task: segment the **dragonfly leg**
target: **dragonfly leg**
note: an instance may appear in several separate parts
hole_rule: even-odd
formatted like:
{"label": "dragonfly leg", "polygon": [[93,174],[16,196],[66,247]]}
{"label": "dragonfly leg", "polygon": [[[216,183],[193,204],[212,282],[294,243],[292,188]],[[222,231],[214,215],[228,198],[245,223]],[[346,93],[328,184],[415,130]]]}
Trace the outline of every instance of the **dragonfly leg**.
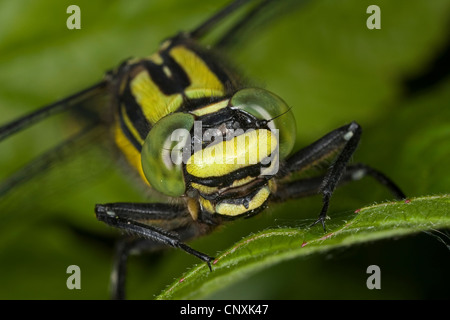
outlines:
{"label": "dragonfly leg", "polygon": [[329,205],[330,199],[335,189],[340,183],[351,180],[356,180],[366,175],[372,176],[379,182],[385,186],[398,198],[404,198],[405,196],[398,186],[382,173],[366,165],[362,164],[349,166],[348,162],[356,149],[360,139],[361,132],[361,128],[356,122],[352,122],[329,133],[312,144],[300,150],[287,159],[278,176],[282,178],[293,172],[298,172],[319,164],[333,157],[335,158],[324,177],[308,179],[290,184],[291,191],[287,191],[286,196],[277,196],[280,198],[299,196],[306,196],[315,193],[321,193],[323,198],[323,206],[318,218],[312,225],[320,223],[325,231],[325,220]]}
{"label": "dragonfly leg", "polygon": [[[215,259],[208,255],[198,251],[186,245],[183,241],[209,232],[215,226],[199,221],[193,221],[187,209],[183,206],[177,205],[158,203],[111,203],[113,204],[96,205],[96,211],[97,219],[111,226],[139,236],[140,238],[132,240],[126,240],[118,245],[112,277],[112,290],[113,298],[118,299],[123,299],[125,295],[125,284],[126,264],[129,254],[135,251],[148,251],[158,249],[166,245],[181,249],[190,254],[206,262],[211,271],[211,262]],[[165,224],[160,222],[162,220],[167,221],[167,225],[174,223],[167,230],[162,227]],[[158,220],[160,225],[151,225]]]}

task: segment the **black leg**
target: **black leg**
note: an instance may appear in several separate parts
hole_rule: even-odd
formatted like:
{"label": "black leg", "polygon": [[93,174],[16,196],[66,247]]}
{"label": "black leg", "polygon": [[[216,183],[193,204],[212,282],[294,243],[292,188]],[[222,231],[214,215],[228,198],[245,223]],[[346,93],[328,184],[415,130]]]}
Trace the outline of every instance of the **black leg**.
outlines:
{"label": "black leg", "polygon": [[163,245],[152,240],[140,238],[126,238],[119,240],[116,246],[113,268],[110,281],[110,286],[111,298],[115,300],[125,300],[126,284],[127,264],[129,256],[134,253],[139,253],[143,251],[147,251],[156,250],[163,246]]}
{"label": "black leg", "polygon": [[360,163],[352,165],[349,165],[346,170],[345,176],[343,176],[341,180],[342,182],[358,180],[366,176],[370,176],[378,182],[389,190],[395,198],[400,199],[405,199],[406,196],[400,188],[389,178],[381,172],[365,164]]}
{"label": "black leg", "polygon": [[[333,156],[338,152],[343,149],[345,145],[349,142],[349,139],[353,139],[352,144],[358,143],[361,130],[360,126],[357,123],[353,122],[350,124],[346,125],[334,130],[308,146],[298,151],[289,157],[280,169],[277,178],[282,178],[293,172],[300,172],[322,163]],[[353,131],[357,131],[356,137]],[[356,148],[356,144],[352,147]]]}
{"label": "black leg", "polygon": [[111,203],[109,204],[98,204],[95,209],[98,219],[102,221],[102,217],[109,218],[121,218],[135,221],[152,220],[172,220],[176,218],[185,219],[190,217],[190,215],[186,208],[182,205],[178,205],[163,203]]}
{"label": "black leg", "polygon": [[312,225],[314,225],[320,222],[325,230],[325,221],[330,199],[336,186],[340,180],[351,157],[358,145],[361,133],[361,128],[355,121],[331,132],[307,147],[297,152],[288,159],[281,169],[277,177],[282,178],[290,173],[302,171],[321,163],[338,153],[336,159],[330,166],[319,188],[323,198],[323,206],[318,218]]}
{"label": "black leg", "polygon": [[334,161],[328,169],[320,185],[317,179],[308,181],[304,184],[296,185],[297,193],[309,193],[317,189],[323,195],[323,206],[318,218],[312,225],[320,223],[325,231],[325,221],[331,197],[336,187],[341,180],[345,172],[347,171],[346,179],[355,179],[359,176],[370,175],[386,186],[398,197],[404,197],[403,192],[390,180],[386,176],[375,170],[365,165],[352,166],[348,167],[348,162],[355,151],[359,142],[362,129],[356,122],[352,122],[329,133],[309,146],[297,152],[289,158],[281,169],[278,178],[282,178],[295,171],[302,171],[321,163],[337,154]]}
{"label": "black leg", "polygon": [[324,177],[320,176],[318,177],[308,178],[285,183],[278,183],[277,186],[276,192],[271,195],[271,201],[279,202],[283,202],[290,199],[302,198],[319,194],[321,185],[323,181]]}
{"label": "black leg", "polygon": [[330,199],[337,185],[340,180],[351,157],[356,149],[360,139],[361,132],[361,128],[355,121],[350,124],[342,128],[344,130],[339,130],[336,137],[340,144],[344,143],[344,147],[338,156],[336,160],[329,169],[325,177],[321,186],[321,192],[323,196],[323,206],[318,218],[312,225],[312,226],[320,222],[325,232],[326,231],[325,224],[326,215],[328,210]]}
{"label": "black leg", "polygon": [[[271,197],[271,201],[282,202],[290,199],[306,197],[319,194],[324,180],[324,176],[319,176],[310,178],[292,181],[293,182],[279,183],[277,186],[277,191]],[[344,173],[339,182],[338,187],[348,182],[359,180],[367,176],[371,176],[378,182],[389,190],[396,199],[405,199],[406,197],[399,187],[391,180],[381,172],[365,164],[361,163],[347,166]]]}
{"label": "black leg", "polygon": [[[206,262],[211,271],[211,262],[214,258],[195,250],[183,243],[178,234],[172,230],[186,225],[191,218],[188,211],[184,208],[179,206],[167,204],[148,204],[126,203],[96,205],[96,211],[97,219],[104,222],[109,225],[153,241],[181,249],[190,254]],[[170,220],[173,225],[173,218],[179,218],[178,226],[171,226],[169,230],[151,225],[152,220],[163,219]],[[204,228],[205,232],[210,228]]]}
{"label": "black leg", "polygon": [[127,263],[129,255],[135,241],[134,239],[125,238],[120,240],[117,244],[115,250],[113,269],[111,273],[110,284],[110,288],[111,298],[115,300],[125,300],[125,295],[126,283]]}
{"label": "black leg", "polygon": [[[338,184],[350,180],[356,180],[366,175],[372,176],[379,182],[385,186],[398,198],[405,198],[404,193],[388,178],[380,172],[366,165],[361,164],[349,166],[348,162],[355,151],[359,142],[362,129],[355,121],[331,132],[307,147],[299,151],[290,157],[283,166],[278,174],[278,178],[282,178],[293,172],[305,170],[323,162],[336,154],[338,155],[335,160],[328,169],[326,175],[321,178],[317,178],[307,179],[302,182],[295,182],[291,185],[292,191],[287,192],[287,196],[293,196],[310,195],[315,192],[322,192],[323,200],[323,205],[318,218],[312,225],[320,223],[325,231],[325,220],[329,205],[330,199],[335,189]],[[280,198],[281,196],[274,195],[274,199]]]}
{"label": "black leg", "polygon": [[[325,176],[311,178],[285,183],[278,184],[276,193],[272,195],[271,200],[274,201],[284,201],[290,199],[311,196],[322,192],[325,179]],[[338,181],[338,184],[341,185],[347,182],[358,180],[366,176],[370,176],[384,186],[398,199],[406,199],[405,195],[395,183],[382,173],[364,164],[357,164],[353,165],[349,165],[345,170],[345,172]],[[325,219],[329,204],[329,197],[324,198],[324,204],[318,219],[310,226],[313,226],[320,221],[325,231]]]}
{"label": "black leg", "polygon": [[[193,221],[189,213],[186,208],[180,205],[157,203],[112,203],[114,204],[98,205],[96,207],[97,218],[111,226],[116,227],[133,234],[138,234],[139,238],[131,237],[123,239],[117,243],[113,269],[111,276],[111,294],[113,299],[125,299],[125,295],[127,264],[128,258],[131,254],[137,254],[144,252],[159,250],[168,245],[179,248],[205,261],[211,271],[211,262],[214,258],[193,249],[182,242],[207,233],[214,229],[215,225],[208,224],[198,221]],[[167,229],[162,229],[163,225]]]}

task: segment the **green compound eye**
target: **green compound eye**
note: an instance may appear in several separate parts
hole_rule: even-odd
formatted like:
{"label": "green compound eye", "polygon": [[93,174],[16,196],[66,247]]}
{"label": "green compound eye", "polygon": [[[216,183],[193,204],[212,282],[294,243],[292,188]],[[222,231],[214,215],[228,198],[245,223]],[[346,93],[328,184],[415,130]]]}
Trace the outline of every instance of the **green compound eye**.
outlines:
{"label": "green compound eye", "polygon": [[190,136],[189,133],[193,126],[194,122],[194,116],[184,113],[175,113],[165,117],[158,121],[150,131],[143,144],[141,154],[141,161],[144,174],[151,186],[160,192],[169,196],[176,197],[183,195],[186,188],[181,164],[182,156],[182,149]]}
{"label": "green compound eye", "polygon": [[295,142],[296,134],[296,124],[293,114],[287,104],[278,96],[266,90],[257,88],[248,88],[239,91],[231,98],[231,105],[233,108],[237,108],[251,114],[259,120],[264,120],[269,121],[268,125],[271,130],[275,129],[279,129],[279,149],[280,159],[285,158],[292,150]]}

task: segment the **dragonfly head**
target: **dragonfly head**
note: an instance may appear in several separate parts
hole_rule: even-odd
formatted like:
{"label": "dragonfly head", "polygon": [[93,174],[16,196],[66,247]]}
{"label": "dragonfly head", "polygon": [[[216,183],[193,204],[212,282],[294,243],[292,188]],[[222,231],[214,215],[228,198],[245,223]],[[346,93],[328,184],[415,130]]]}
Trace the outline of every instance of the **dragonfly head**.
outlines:
{"label": "dragonfly head", "polygon": [[278,172],[279,162],[291,152],[295,141],[296,131],[295,121],[291,110],[282,99],[270,92],[262,89],[249,88],[237,91],[233,96],[200,107],[188,112],[178,112],[170,114],[158,121],[150,131],[144,143],[141,156],[143,171],[150,185],[160,192],[173,197],[185,196],[198,198],[203,210],[210,213],[231,217],[254,213],[262,209],[275,185],[270,179]]}

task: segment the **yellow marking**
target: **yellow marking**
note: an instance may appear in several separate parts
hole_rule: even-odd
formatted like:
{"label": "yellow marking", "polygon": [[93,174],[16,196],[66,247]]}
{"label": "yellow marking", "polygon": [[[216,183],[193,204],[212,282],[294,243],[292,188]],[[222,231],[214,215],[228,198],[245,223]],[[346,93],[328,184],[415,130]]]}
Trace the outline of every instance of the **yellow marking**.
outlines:
{"label": "yellow marking", "polygon": [[115,126],[115,141],[117,145],[124,155],[129,164],[138,172],[142,180],[149,185],[150,185],[147,180],[143,171],[141,163],[141,155],[135,148],[123,133],[118,122]]}
{"label": "yellow marking", "polygon": [[192,83],[185,90],[185,94],[190,98],[197,98],[211,96],[222,95],[225,93],[225,89],[223,85],[214,73],[209,68],[202,59],[193,52],[182,46],[178,46],[171,49],[169,53],[172,57],[184,70]]}
{"label": "yellow marking", "polygon": [[279,156],[278,152],[275,152],[271,157],[271,161],[269,166],[267,167],[261,168],[260,174],[263,175],[273,175],[277,173],[279,169]]}
{"label": "yellow marking", "polygon": [[275,183],[273,179],[272,179],[268,181],[268,186],[271,193],[275,193],[277,190],[277,186],[276,181]]}
{"label": "yellow marking", "polygon": [[199,197],[199,200],[202,207],[204,209],[210,213],[215,213],[215,210],[213,205],[209,200],[202,198],[204,197]]}
{"label": "yellow marking", "polygon": [[167,66],[165,66],[163,67],[163,71],[169,79],[170,78],[172,77],[172,74],[170,70]]}
{"label": "yellow marking", "polygon": [[196,221],[198,217],[199,209],[199,204],[197,200],[192,198],[188,198],[187,203],[188,210],[193,220]]}
{"label": "yellow marking", "polygon": [[[197,183],[192,182],[191,185],[194,188],[200,191],[201,193],[206,194],[211,194],[216,192],[219,190],[218,187],[211,187],[207,186]],[[256,179],[256,177],[249,177],[251,176],[238,180],[235,180],[233,183],[230,187],[233,188],[241,186],[246,184]]]}
{"label": "yellow marking", "polygon": [[165,40],[160,46],[160,51],[162,51],[168,48],[171,44],[171,39],[167,39],[169,40]]}
{"label": "yellow marking", "polygon": [[[169,53],[172,57],[183,69],[186,73],[190,81],[190,85],[184,90],[184,95],[191,99],[215,96],[221,96],[225,94],[225,89],[223,85],[214,73],[209,68],[202,59],[193,52],[183,46],[178,46],[170,49]],[[177,93],[170,95],[165,95],[153,81],[146,70],[142,70],[136,74],[130,82],[130,89],[137,102],[141,107],[144,114],[147,119],[152,125],[165,116],[177,110],[183,102],[183,97],[181,93]],[[164,61],[159,53],[155,53],[148,58],[153,62],[159,65],[163,65]],[[163,66],[163,71],[170,79],[173,75],[167,66]],[[161,45],[160,52],[168,48],[171,41],[166,41]]]}
{"label": "yellow marking", "polygon": [[189,159],[186,165],[186,169],[188,173],[194,176],[202,178],[211,177],[218,177],[223,176],[241,168],[254,164],[260,163],[262,159],[266,158],[276,149],[277,145],[276,137],[271,131],[264,129],[251,130],[234,138],[211,145],[194,153]]}
{"label": "yellow marking", "polygon": [[159,53],[155,53],[153,54],[148,58],[154,62],[155,64],[162,65],[164,61],[163,60],[160,54]]}
{"label": "yellow marking", "polygon": [[141,61],[141,58],[133,57],[132,57],[126,61],[127,66],[128,65],[131,65],[140,61]]}
{"label": "yellow marking", "polygon": [[122,81],[120,84],[119,89],[119,93],[122,95],[125,90],[127,83],[127,81]]}
{"label": "yellow marking", "polygon": [[130,84],[130,88],[138,104],[140,105],[145,116],[151,124],[154,124],[164,116],[177,110],[182,102],[182,95],[180,94],[166,95],[160,91],[158,87],[151,79],[147,71],[142,71],[134,77]]}
{"label": "yellow marking", "polygon": [[268,198],[270,194],[269,187],[265,186],[253,197],[249,203],[248,208],[241,204],[234,204],[223,202],[216,205],[216,212],[221,215],[232,216],[236,216],[255,209],[261,206]]}
{"label": "yellow marking", "polygon": [[186,96],[191,99],[195,99],[199,98],[210,97],[223,96],[224,94],[223,90],[215,90],[207,88],[199,88],[197,89],[186,89],[185,92]]}
{"label": "yellow marking", "polygon": [[127,114],[124,106],[120,106],[120,111],[122,115],[123,120],[126,126],[132,134],[133,136],[139,143],[141,146],[144,142],[144,141],[139,134],[136,129],[133,125]]}
{"label": "yellow marking", "polygon": [[229,99],[227,99],[204,107],[193,111],[191,113],[197,116],[201,116],[212,113],[216,112],[224,108],[228,105]]}
{"label": "yellow marking", "polygon": [[248,183],[256,179],[256,177],[253,177],[249,176],[247,177],[239,180],[235,180],[231,186],[232,187],[238,187]]}
{"label": "yellow marking", "polygon": [[211,194],[218,191],[218,187],[211,187],[196,183],[191,183],[191,186],[196,189],[200,191],[201,193],[206,194]]}

